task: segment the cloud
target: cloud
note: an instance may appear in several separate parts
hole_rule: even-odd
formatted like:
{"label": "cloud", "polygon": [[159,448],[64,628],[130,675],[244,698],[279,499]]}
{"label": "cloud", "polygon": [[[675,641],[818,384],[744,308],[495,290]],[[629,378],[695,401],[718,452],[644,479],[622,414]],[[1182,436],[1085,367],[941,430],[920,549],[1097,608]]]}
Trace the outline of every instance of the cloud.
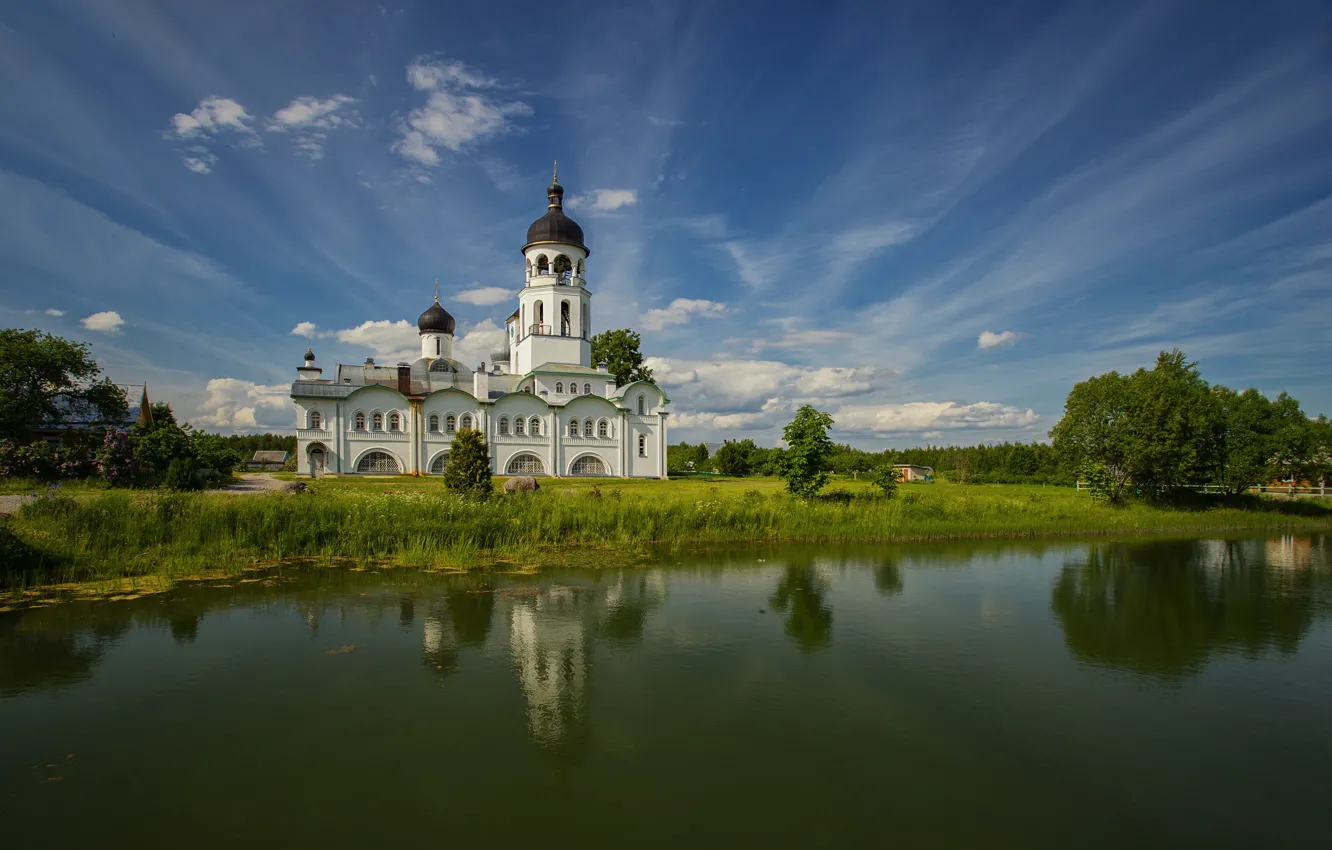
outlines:
{"label": "cloud", "polygon": [[65,311],[52,308],[48,308],[44,311],[46,315],[57,317],[61,317],[65,315]]}
{"label": "cloud", "polygon": [[981,349],[990,349],[998,347],[1009,346],[1015,343],[1019,338],[1019,334],[1009,330],[998,333],[986,330],[981,333],[978,338],[978,347]]}
{"label": "cloud", "polygon": [[480,92],[498,87],[498,82],[455,61],[432,61],[417,59],[407,67],[407,81],[417,90],[429,92],[426,104],[411,111],[399,129],[401,137],[392,147],[396,152],[417,165],[434,166],[439,163],[438,149],[442,147],[455,152],[514,128],[513,119],[532,115],[533,109],[521,101],[500,99]]}
{"label": "cloud", "polygon": [[707,411],[716,413],[755,412],[766,408],[774,410],[798,400],[824,400],[866,393],[871,390],[876,372],[874,368],[810,367],[773,361],[734,359],[711,361],[664,358],[647,358],[647,364],[653,371],[656,382],[668,390],[678,410]]}
{"label": "cloud", "polygon": [[572,196],[567,203],[573,209],[585,210],[595,213],[608,213],[637,203],[638,198],[636,189],[596,189],[588,192]]}
{"label": "cloud", "polygon": [[508,301],[514,297],[511,290],[501,287],[481,287],[457,292],[452,298],[463,303],[480,306],[490,306],[500,304]]}
{"label": "cloud", "polygon": [[172,117],[170,134],[183,139],[215,134],[225,130],[247,133],[253,132],[250,126],[252,116],[234,99],[211,96],[203,99],[197,108],[188,113],[177,113]]}
{"label": "cloud", "polygon": [[113,311],[104,311],[96,313],[79,320],[83,327],[90,330],[109,333],[117,333],[125,323],[118,313]]}
{"label": "cloud", "polygon": [[1020,428],[1035,424],[1040,418],[1034,411],[992,402],[979,402],[968,404],[949,401],[872,404],[852,404],[844,405],[832,411],[836,430],[865,431],[880,435],[924,432],[929,430],[950,429]]}
{"label": "cloud", "polygon": [[345,95],[337,94],[324,100],[309,96],[298,97],[283,108],[274,113],[267,126],[270,132],[293,132],[293,146],[298,152],[313,160],[322,160],[327,131],[337,128],[355,126],[360,122],[351,106],[357,99]]}
{"label": "cloud", "polygon": [[251,124],[253,117],[234,99],[209,96],[200,101],[200,105],[189,113],[177,113],[171,119],[170,128],[165,134],[167,138],[193,142],[181,152],[183,164],[191,171],[201,174],[210,174],[218,158],[207,148],[207,142],[225,133],[237,137],[241,145],[247,147],[257,147],[262,144]]}
{"label": "cloud", "polygon": [[692,299],[676,298],[665,308],[653,308],[640,315],[639,319],[644,329],[650,331],[662,331],[666,326],[687,324],[692,316],[700,318],[718,318],[726,313],[727,308],[726,304],[700,299]]}
{"label": "cloud", "polygon": [[404,320],[393,321],[381,320],[365,322],[353,328],[335,331],[333,335],[338,341],[368,348],[373,352],[376,359],[389,362],[412,361],[418,358],[420,349],[419,331],[415,324]]}
{"label": "cloud", "polygon": [[489,362],[494,351],[507,350],[508,340],[507,331],[490,318],[471,326],[453,345],[453,359],[462,363],[470,368],[475,369],[482,362]]}
{"label": "cloud", "polygon": [[314,323],[306,321],[302,321],[295,326],[290,332],[290,334],[312,339],[316,336],[317,327]]}
{"label": "cloud", "polygon": [[286,384],[266,386],[235,378],[213,378],[206,384],[206,399],[200,404],[191,422],[197,426],[223,430],[288,430],[294,427],[295,417],[294,407],[289,396],[290,386]]}

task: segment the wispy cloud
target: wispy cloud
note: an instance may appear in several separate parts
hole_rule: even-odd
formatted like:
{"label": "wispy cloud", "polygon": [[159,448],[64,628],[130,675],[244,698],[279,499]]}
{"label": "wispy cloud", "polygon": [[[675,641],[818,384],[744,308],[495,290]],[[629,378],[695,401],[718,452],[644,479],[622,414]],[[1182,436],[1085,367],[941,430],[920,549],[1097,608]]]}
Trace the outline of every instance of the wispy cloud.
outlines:
{"label": "wispy cloud", "polygon": [[980,333],[977,342],[977,348],[984,350],[1013,345],[1019,338],[1019,334],[1009,329],[998,333],[987,330]]}
{"label": "wispy cloud", "polygon": [[494,79],[467,68],[461,62],[420,58],[407,66],[407,80],[414,88],[429,93],[425,105],[412,109],[399,129],[400,137],[393,149],[415,165],[431,167],[440,164],[439,149],[444,148],[457,153],[467,147],[516,128],[515,119],[533,115],[532,107],[522,101],[504,99],[485,93],[499,85]]}
{"label": "wispy cloud", "polygon": [[356,99],[346,95],[336,94],[325,99],[308,96],[297,97],[286,106],[274,113],[266,127],[271,132],[292,133],[292,145],[296,151],[312,160],[323,159],[324,145],[330,130],[355,126],[359,123],[354,108]]}
{"label": "wispy cloud", "polygon": [[515,300],[515,295],[512,290],[501,287],[481,287],[460,291],[453,295],[454,300],[468,304],[480,306],[493,306]]}
{"label": "wispy cloud", "polygon": [[638,199],[638,191],[631,189],[596,189],[589,192],[572,196],[567,203],[572,210],[583,210],[594,213],[609,213],[636,204]]}
{"label": "wispy cloud", "polygon": [[316,336],[317,331],[317,327],[314,323],[307,321],[302,321],[295,326],[290,332],[291,335],[299,336],[312,339]]}
{"label": "wispy cloud", "polygon": [[125,323],[119,314],[114,311],[102,311],[80,319],[80,323],[85,329],[106,333],[117,333]]}
{"label": "wispy cloud", "polygon": [[679,298],[672,301],[668,307],[649,309],[639,317],[643,328],[648,331],[660,331],[670,325],[682,325],[696,319],[718,318],[726,314],[727,308],[725,304],[702,299],[689,299]]}
{"label": "wispy cloud", "polygon": [[46,315],[54,317],[61,317],[65,315],[65,311],[57,309],[51,308],[47,308],[44,312]]}

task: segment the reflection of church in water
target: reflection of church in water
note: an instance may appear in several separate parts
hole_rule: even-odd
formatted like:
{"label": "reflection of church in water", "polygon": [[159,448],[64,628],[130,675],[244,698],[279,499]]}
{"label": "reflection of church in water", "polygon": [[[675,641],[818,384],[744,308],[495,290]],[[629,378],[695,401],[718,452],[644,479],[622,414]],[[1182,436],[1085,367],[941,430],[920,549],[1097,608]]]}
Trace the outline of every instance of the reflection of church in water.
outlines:
{"label": "reflection of church in water", "polygon": [[[666,582],[661,572],[619,575],[605,586],[557,585],[543,589],[529,588],[490,589],[455,598],[485,599],[500,610],[499,623],[507,622],[509,662],[524,698],[528,732],[535,743],[551,750],[580,750],[587,737],[587,693],[592,656],[598,639],[613,645],[640,641],[648,613],[666,598]],[[476,648],[485,643],[485,635],[479,633],[480,616],[473,618],[477,628],[459,630],[457,617],[463,610],[451,595],[448,612],[435,612],[424,618],[423,662],[444,676],[458,669],[459,649],[469,643]],[[453,618],[453,629],[445,621],[445,616]]]}

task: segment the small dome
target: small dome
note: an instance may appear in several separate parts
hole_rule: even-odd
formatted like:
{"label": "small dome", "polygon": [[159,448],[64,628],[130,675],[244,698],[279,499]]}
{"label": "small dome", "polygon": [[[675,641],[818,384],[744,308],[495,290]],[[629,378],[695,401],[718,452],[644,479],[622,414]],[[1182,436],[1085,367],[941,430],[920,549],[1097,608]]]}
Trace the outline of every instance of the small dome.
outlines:
{"label": "small dome", "polygon": [[452,335],[456,325],[455,319],[436,301],[418,318],[418,328],[421,333],[440,333]]}

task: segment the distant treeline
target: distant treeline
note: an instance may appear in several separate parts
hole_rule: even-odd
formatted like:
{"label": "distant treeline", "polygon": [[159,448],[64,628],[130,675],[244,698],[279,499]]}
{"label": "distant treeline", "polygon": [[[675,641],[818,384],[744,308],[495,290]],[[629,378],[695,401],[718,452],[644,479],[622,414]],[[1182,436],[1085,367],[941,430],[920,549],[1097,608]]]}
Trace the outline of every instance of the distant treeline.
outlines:
{"label": "distant treeline", "polygon": [[[1073,485],[1075,478],[1073,472],[1061,467],[1054,449],[1048,443],[1006,443],[969,446],[936,446],[868,451],[845,445],[835,446],[830,461],[833,473],[860,476],[884,465],[909,464],[933,467],[936,475],[949,480],[966,483],[1044,483]],[[710,455],[706,445],[684,443],[668,446],[668,472],[678,475],[693,472],[717,472],[734,475],[757,474],[776,475],[784,452],[781,448],[760,448],[750,439],[725,442],[715,455]]]}
{"label": "distant treeline", "polygon": [[241,455],[242,459],[249,460],[256,451],[285,451],[289,453],[295,453],[297,449],[297,438],[293,435],[268,434],[232,435],[223,438],[229,448]]}

